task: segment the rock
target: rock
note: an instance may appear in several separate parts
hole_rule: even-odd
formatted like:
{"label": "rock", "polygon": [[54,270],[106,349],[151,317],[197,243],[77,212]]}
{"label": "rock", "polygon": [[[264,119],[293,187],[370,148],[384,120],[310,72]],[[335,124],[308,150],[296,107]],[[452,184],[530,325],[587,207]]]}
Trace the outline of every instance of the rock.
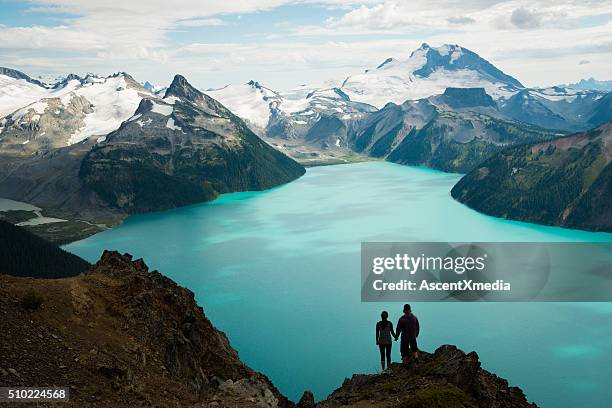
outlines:
{"label": "rock", "polygon": [[393,363],[389,373],[374,375],[357,375],[345,380],[340,388],[336,390],[324,401],[317,406],[322,408],[349,405],[378,406],[439,406],[439,401],[453,401],[454,406],[467,406],[483,408],[496,407],[532,408],[537,406],[528,402],[522,391],[517,387],[509,387],[508,382],[482,369],[476,352],[465,353],[453,345],[443,345],[432,354],[421,351],[418,363],[412,362],[406,365]]}
{"label": "rock", "polygon": [[304,391],[303,395],[302,396],[297,405],[298,408],[315,408],[316,405],[314,400],[314,396],[312,392],[310,391]]}
{"label": "rock", "polygon": [[[0,337],[3,351],[0,372],[5,383],[14,376],[23,384],[55,384],[58,378],[65,384],[82,384],[81,388],[70,397],[73,406],[89,406],[94,401],[103,401],[108,406],[172,406],[290,408],[296,406],[279,392],[265,376],[252,370],[242,362],[224,334],[215,328],[195,301],[193,293],[157,272],[149,272],[143,262],[113,251],[105,251],[100,260],[86,273],[70,279],[47,280],[14,278],[0,275]],[[432,401],[459,401],[465,407],[532,408],[519,388],[509,386],[506,381],[482,369],[477,353],[465,353],[454,346],[442,346],[432,354],[423,352],[418,364],[407,365],[392,364],[390,372],[383,375],[354,375],[324,401],[315,404],[313,393],[306,391],[298,403],[299,408],[351,406],[425,406]],[[50,308],[41,311],[36,323],[27,318],[27,312],[14,301],[14,293],[24,293],[24,286],[49,292]],[[72,352],[56,341],[42,342],[34,333],[72,333],[62,339]],[[86,329],[94,320],[96,331]],[[130,323],[128,330],[122,330],[126,321]],[[70,319],[56,319],[64,314]],[[68,364],[71,359],[79,364]]]}

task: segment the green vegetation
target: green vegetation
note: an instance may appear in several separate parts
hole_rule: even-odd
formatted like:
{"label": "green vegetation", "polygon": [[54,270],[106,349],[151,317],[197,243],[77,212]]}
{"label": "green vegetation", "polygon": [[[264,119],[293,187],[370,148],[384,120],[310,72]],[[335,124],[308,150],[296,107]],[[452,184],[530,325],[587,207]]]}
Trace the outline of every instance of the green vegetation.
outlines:
{"label": "green vegetation", "polygon": [[50,223],[28,226],[24,226],[23,228],[44,239],[57,245],[62,245],[88,237],[102,231],[106,227],[79,220],[68,220],[61,222]]}
{"label": "green vegetation", "polygon": [[24,222],[37,217],[36,213],[34,211],[22,210],[10,210],[6,211],[0,212],[0,220],[4,220],[13,224]]}
{"label": "green vegetation", "polygon": [[58,278],[77,275],[89,268],[90,264],[82,259],[59,248],[53,244],[21,228],[0,220],[0,273],[14,276],[44,278]]}
{"label": "green vegetation", "polygon": [[462,114],[450,111],[441,111],[438,116],[417,132],[411,132],[388,157],[388,160],[396,163],[414,165],[424,165],[441,171],[466,173],[482,162],[503,150],[510,144],[514,145],[551,139],[554,135],[550,132],[530,125],[520,125],[480,114]]}
{"label": "green vegetation", "polygon": [[610,135],[600,136],[601,131],[595,130],[585,134],[559,138],[549,142],[523,145],[507,149],[484,162],[458,182],[451,193],[454,198],[479,211],[496,216],[533,222],[593,230],[612,231],[612,165],[605,150],[604,138]]}

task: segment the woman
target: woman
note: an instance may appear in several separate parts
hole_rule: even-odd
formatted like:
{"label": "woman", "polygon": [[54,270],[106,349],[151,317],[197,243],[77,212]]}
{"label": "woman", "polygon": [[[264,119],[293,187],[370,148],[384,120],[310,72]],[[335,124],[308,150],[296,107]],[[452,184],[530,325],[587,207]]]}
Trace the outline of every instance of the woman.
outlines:
{"label": "woman", "polygon": [[385,358],[387,367],[389,369],[391,362],[392,335],[394,339],[396,336],[393,328],[393,324],[388,320],[388,312],[384,310],[381,314],[381,321],[377,322],[376,327],[376,344],[379,346],[381,358],[381,365],[383,372],[385,369]]}

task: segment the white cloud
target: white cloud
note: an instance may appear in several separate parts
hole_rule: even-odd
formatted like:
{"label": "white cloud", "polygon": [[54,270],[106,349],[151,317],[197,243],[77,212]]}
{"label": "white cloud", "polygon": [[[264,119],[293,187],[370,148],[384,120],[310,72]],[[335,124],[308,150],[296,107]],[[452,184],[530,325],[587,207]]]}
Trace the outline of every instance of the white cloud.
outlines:
{"label": "white cloud", "polygon": [[[612,47],[612,26],[599,20],[586,24],[581,20],[612,13],[610,1],[583,0],[535,1],[442,0],[418,1],[338,0],[186,0],[179,3],[165,0],[133,0],[110,6],[87,0],[33,0],[32,11],[58,12],[76,15],[57,26],[0,27],[0,58],[4,63],[35,74],[41,71],[57,73],[93,71],[103,73],[125,70],[140,78],[167,84],[175,72],[183,73],[205,88],[258,79],[272,87],[286,88],[299,83],[334,78],[341,80],[346,76],[377,65],[389,56],[404,57],[425,41],[433,45],[455,43],[466,46],[525,83],[532,84],[546,81],[570,82],[585,74],[609,78],[609,64]],[[325,19],[326,7],[315,7],[313,12],[321,13],[321,25],[297,26],[291,21],[284,25],[262,26],[259,38],[245,34],[241,41],[213,44],[199,38],[189,45],[171,43],[169,33],[197,26],[227,26],[228,31],[241,23],[238,16],[272,9],[290,3],[308,3],[331,8],[338,17]],[[592,61],[588,64],[578,65],[581,60]]]}
{"label": "white cloud", "polygon": [[189,27],[210,26],[220,26],[225,25],[224,21],[218,18],[193,18],[191,19],[181,20],[177,21],[177,26],[184,27]]}
{"label": "white cloud", "polygon": [[536,28],[540,26],[542,18],[540,14],[524,7],[519,7],[512,12],[510,19],[511,23],[517,27],[525,29],[530,28]]}

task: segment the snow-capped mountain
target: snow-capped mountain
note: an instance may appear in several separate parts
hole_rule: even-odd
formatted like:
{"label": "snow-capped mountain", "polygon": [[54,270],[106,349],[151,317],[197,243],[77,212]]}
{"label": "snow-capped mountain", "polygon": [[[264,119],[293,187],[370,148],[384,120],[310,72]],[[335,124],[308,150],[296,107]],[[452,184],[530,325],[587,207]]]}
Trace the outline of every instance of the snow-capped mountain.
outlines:
{"label": "snow-capped mountain", "polygon": [[[303,85],[286,92],[276,92],[255,81],[251,81],[245,84],[236,86],[230,85],[220,89],[205,91],[209,95],[218,100],[240,117],[244,119],[256,133],[270,138],[291,139],[300,138],[306,136],[310,130],[322,118],[333,117],[343,122],[361,119],[365,115],[377,109],[366,104],[351,101],[349,97],[338,88],[320,88]],[[332,145],[340,145],[339,141],[334,140]]]}
{"label": "snow-capped mountain", "polygon": [[146,90],[159,96],[163,97],[167,89],[167,87],[166,86],[153,84],[148,81],[144,81],[146,82],[140,84],[146,89]]}
{"label": "snow-capped mountain", "polygon": [[344,81],[341,88],[352,100],[366,103],[381,108],[389,102],[400,104],[407,100],[416,100],[443,93],[447,87],[466,88],[484,88],[488,94],[495,99],[508,98],[524,87],[519,81],[501,71],[475,53],[461,46],[446,44],[435,48],[424,44],[405,59],[389,58],[377,67],[362,74],[350,76]]}
{"label": "snow-capped mountain", "polygon": [[48,90],[43,84],[18,71],[6,68],[0,67],[0,119],[10,113],[43,97],[47,94]]}
{"label": "snow-capped mountain", "polygon": [[0,150],[17,154],[29,154],[58,147],[68,146],[94,136],[102,140],[106,135],[119,127],[121,123],[133,115],[143,96],[151,94],[126,73],[119,73],[108,77],[88,75],[82,78],[75,75],[70,75],[52,86],[32,83],[23,78],[19,79],[0,74],[0,120]]}
{"label": "snow-capped mountain", "polygon": [[[606,92],[587,90],[579,90],[555,86],[546,88],[523,89],[511,97],[499,101],[499,107],[501,112],[513,119],[551,129],[556,129],[568,131],[580,131],[601,125],[606,121],[612,120],[612,110],[605,115],[605,111],[600,105],[605,102]],[[596,111],[604,113],[596,117]]]}
{"label": "snow-capped mountain", "polygon": [[205,91],[206,94],[220,101],[235,114],[245,120],[253,130],[260,134],[265,131],[273,111],[282,102],[282,98],[279,94],[272,90],[263,86],[255,81],[252,80],[247,83],[239,85],[228,85],[219,89],[210,89]]}
{"label": "snow-capped mountain", "polygon": [[509,98],[524,88],[518,80],[504,73],[471,51],[457,45],[446,44],[436,48],[424,44],[405,59],[388,59],[376,68],[359,75],[350,76],[338,87],[316,87],[303,85],[286,92],[278,92],[265,87],[254,81],[238,86],[229,85],[221,89],[205,91],[217,99],[245,120],[258,134],[273,138],[304,138],[312,129],[320,131],[322,126],[314,127],[323,117],[327,128],[349,127],[351,122],[358,121],[390,102],[400,104],[407,100],[415,100],[441,94],[449,87],[464,88],[483,88],[496,100]]}

